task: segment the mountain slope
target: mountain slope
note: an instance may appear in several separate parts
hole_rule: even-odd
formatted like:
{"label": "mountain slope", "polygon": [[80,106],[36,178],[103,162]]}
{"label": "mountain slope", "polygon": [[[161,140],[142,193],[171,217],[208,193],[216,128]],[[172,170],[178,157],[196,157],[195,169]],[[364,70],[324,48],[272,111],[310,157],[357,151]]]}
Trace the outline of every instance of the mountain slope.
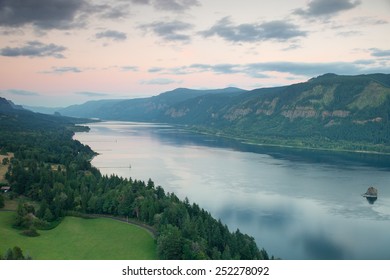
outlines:
{"label": "mountain slope", "polygon": [[[43,129],[55,129],[58,127],[74,127],[74,123],[84,123],[88,121],[85,119],[77,119],[70,117],[57,116],[31,112],[32,111],[26,110],[20,106],[13,104],[12,102],[0,97],[0,132],[3,129],[8,131],[11,127],[13,132],[22,131],[26,131]],[[0,134],[0,138],[4,135]]]}
{"label": "mountain slope", "polygon": [[229,88],[218,90],[196,90],[181,88],[166,92],[159,95],[148,98],[143,98],[123,100],[109,100],[91,101],[81,105],[76,105],[68,107],[59,111],[61,114],[70,116],[81,117],[99,118],[107,120],[120,120],[143,121],[159,121],[161,115],[163,115],[166,109],[181,102],[206,95],[216,95],[233,96],[245,92],[244,90],[236,88]]}
{"label": "mountain slope", "polygon": [[273,89],[258,89],[241,96],[228,104],[220,110],[212,112],[212,116],[218,116],[208,120],[204,119],[202,126],[208,122],[207,128],[218,132],[243,138],[262,143],[277,143],[288,145],[307,147],[336,149],[389,151],[390,135],[389,117],[390,109],[390,89],[388,81],[389,75],[372,75],[351,77],[345,76],[325,75],[304,83]]}
{"label": "mountain slope", "polygon": [[390,152],[390,74],[376,74],[352,76],[343,76],[332,74],[326,74],[302,83],[279,87],[255,89],[247,92],[242,90],[206,92],[180,89],[149,98],[119,101],[114,103],[101,106],[97,115],[84,116],[115,120],[146,121],[161,122],[185,125],[199,131],[234,137],[261,144],[268,144],[287,145],[297,147],[365,151]]}

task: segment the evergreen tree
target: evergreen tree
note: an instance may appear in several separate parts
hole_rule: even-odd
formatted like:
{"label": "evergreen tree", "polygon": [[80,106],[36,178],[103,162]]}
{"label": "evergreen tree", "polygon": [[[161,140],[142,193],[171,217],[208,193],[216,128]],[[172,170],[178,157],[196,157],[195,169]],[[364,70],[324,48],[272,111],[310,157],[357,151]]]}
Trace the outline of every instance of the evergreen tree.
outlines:
{"label": "evergreen tree", "polygon": [[4,208],[5,204],[5,200],[3,195],[1,193],[0,195],[0,209],[3,208]]}

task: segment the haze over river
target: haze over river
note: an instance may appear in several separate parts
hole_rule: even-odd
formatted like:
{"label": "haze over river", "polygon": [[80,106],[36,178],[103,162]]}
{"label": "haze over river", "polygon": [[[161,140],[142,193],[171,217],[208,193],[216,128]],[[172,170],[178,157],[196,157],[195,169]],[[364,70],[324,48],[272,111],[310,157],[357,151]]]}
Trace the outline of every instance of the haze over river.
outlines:
{"label": "haze over river", "polygon": [[[146,181],[150,178],[168,192],[173,192],[181,199],[188,197],[190,201],[198,204],[224,223],[233,231],[237,229],[254,237],[259,247],[264,247],[270,255],[284,259],[390,259],[390,156],[365,155],[361,154],[320,152],[256,146],[243,144],[233,140],[191,133],[169,125],[121,122],[101,122],[87,125],[92,129],[87,133],[76,133],[74,138],[89,146],[100,154],[92,160],[92,164],[101,170],[103,174],[116,174],[120,176]],[[362,195],[370,185],[377,187],[379,194],[378,199],[371,205]]]}

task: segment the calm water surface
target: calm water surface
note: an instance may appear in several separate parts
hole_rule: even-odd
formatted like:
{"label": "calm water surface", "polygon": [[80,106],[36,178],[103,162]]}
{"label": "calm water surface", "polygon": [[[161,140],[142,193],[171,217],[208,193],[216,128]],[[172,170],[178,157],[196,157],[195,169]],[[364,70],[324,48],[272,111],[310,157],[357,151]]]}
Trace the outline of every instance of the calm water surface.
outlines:
{"label": "calm water surface", "polygon": [[[93,159],[92,164],[100,169],[103,174],[117,174],[121,176],[144,180],[152,179],[156,185],[161,185],[166,191],[174,192],[182,199],[188,197],[191,202],[195,202],[228,225],[232,231],[237,229],[254,237],[260,247],[264,247],[270,255],[286,259],[390,259],[390,158],[377,156],[312,152],[251,146],[225,139],[189,133],[167,125],[120,122],[90,123],[91,132],[85,133],[77,133],[75,138],[88,145],[100,155]],[[362,195],[371,184],[379,189],[379,198],[371,205]]]}

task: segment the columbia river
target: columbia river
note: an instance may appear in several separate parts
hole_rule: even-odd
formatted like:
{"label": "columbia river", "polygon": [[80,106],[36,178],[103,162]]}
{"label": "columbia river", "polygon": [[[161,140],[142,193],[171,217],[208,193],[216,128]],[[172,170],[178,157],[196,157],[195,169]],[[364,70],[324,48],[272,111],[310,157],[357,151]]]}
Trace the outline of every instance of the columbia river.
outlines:
{"label": "columbia river", "polygon": [[[87,133],[77,133],[74,137],[100,154],[91,161],[104,174],[116,174],[120,176],[146,181],[150,178],[168,192],[173,192],[181,199],[187,197],[190,201],[198,204],[224,223],[233,231],[237,229],[254,237],[259,247],[264,247],[270,255],[284,259],[390,259],[390,157],[386,156],[298,150],[248,145],[233,140],[191,133],[169,125],[122,122],[102,122],[87,125],[92,129]],[[378,200],[370,204],[362,195],[371,184],[379,190]]]}

